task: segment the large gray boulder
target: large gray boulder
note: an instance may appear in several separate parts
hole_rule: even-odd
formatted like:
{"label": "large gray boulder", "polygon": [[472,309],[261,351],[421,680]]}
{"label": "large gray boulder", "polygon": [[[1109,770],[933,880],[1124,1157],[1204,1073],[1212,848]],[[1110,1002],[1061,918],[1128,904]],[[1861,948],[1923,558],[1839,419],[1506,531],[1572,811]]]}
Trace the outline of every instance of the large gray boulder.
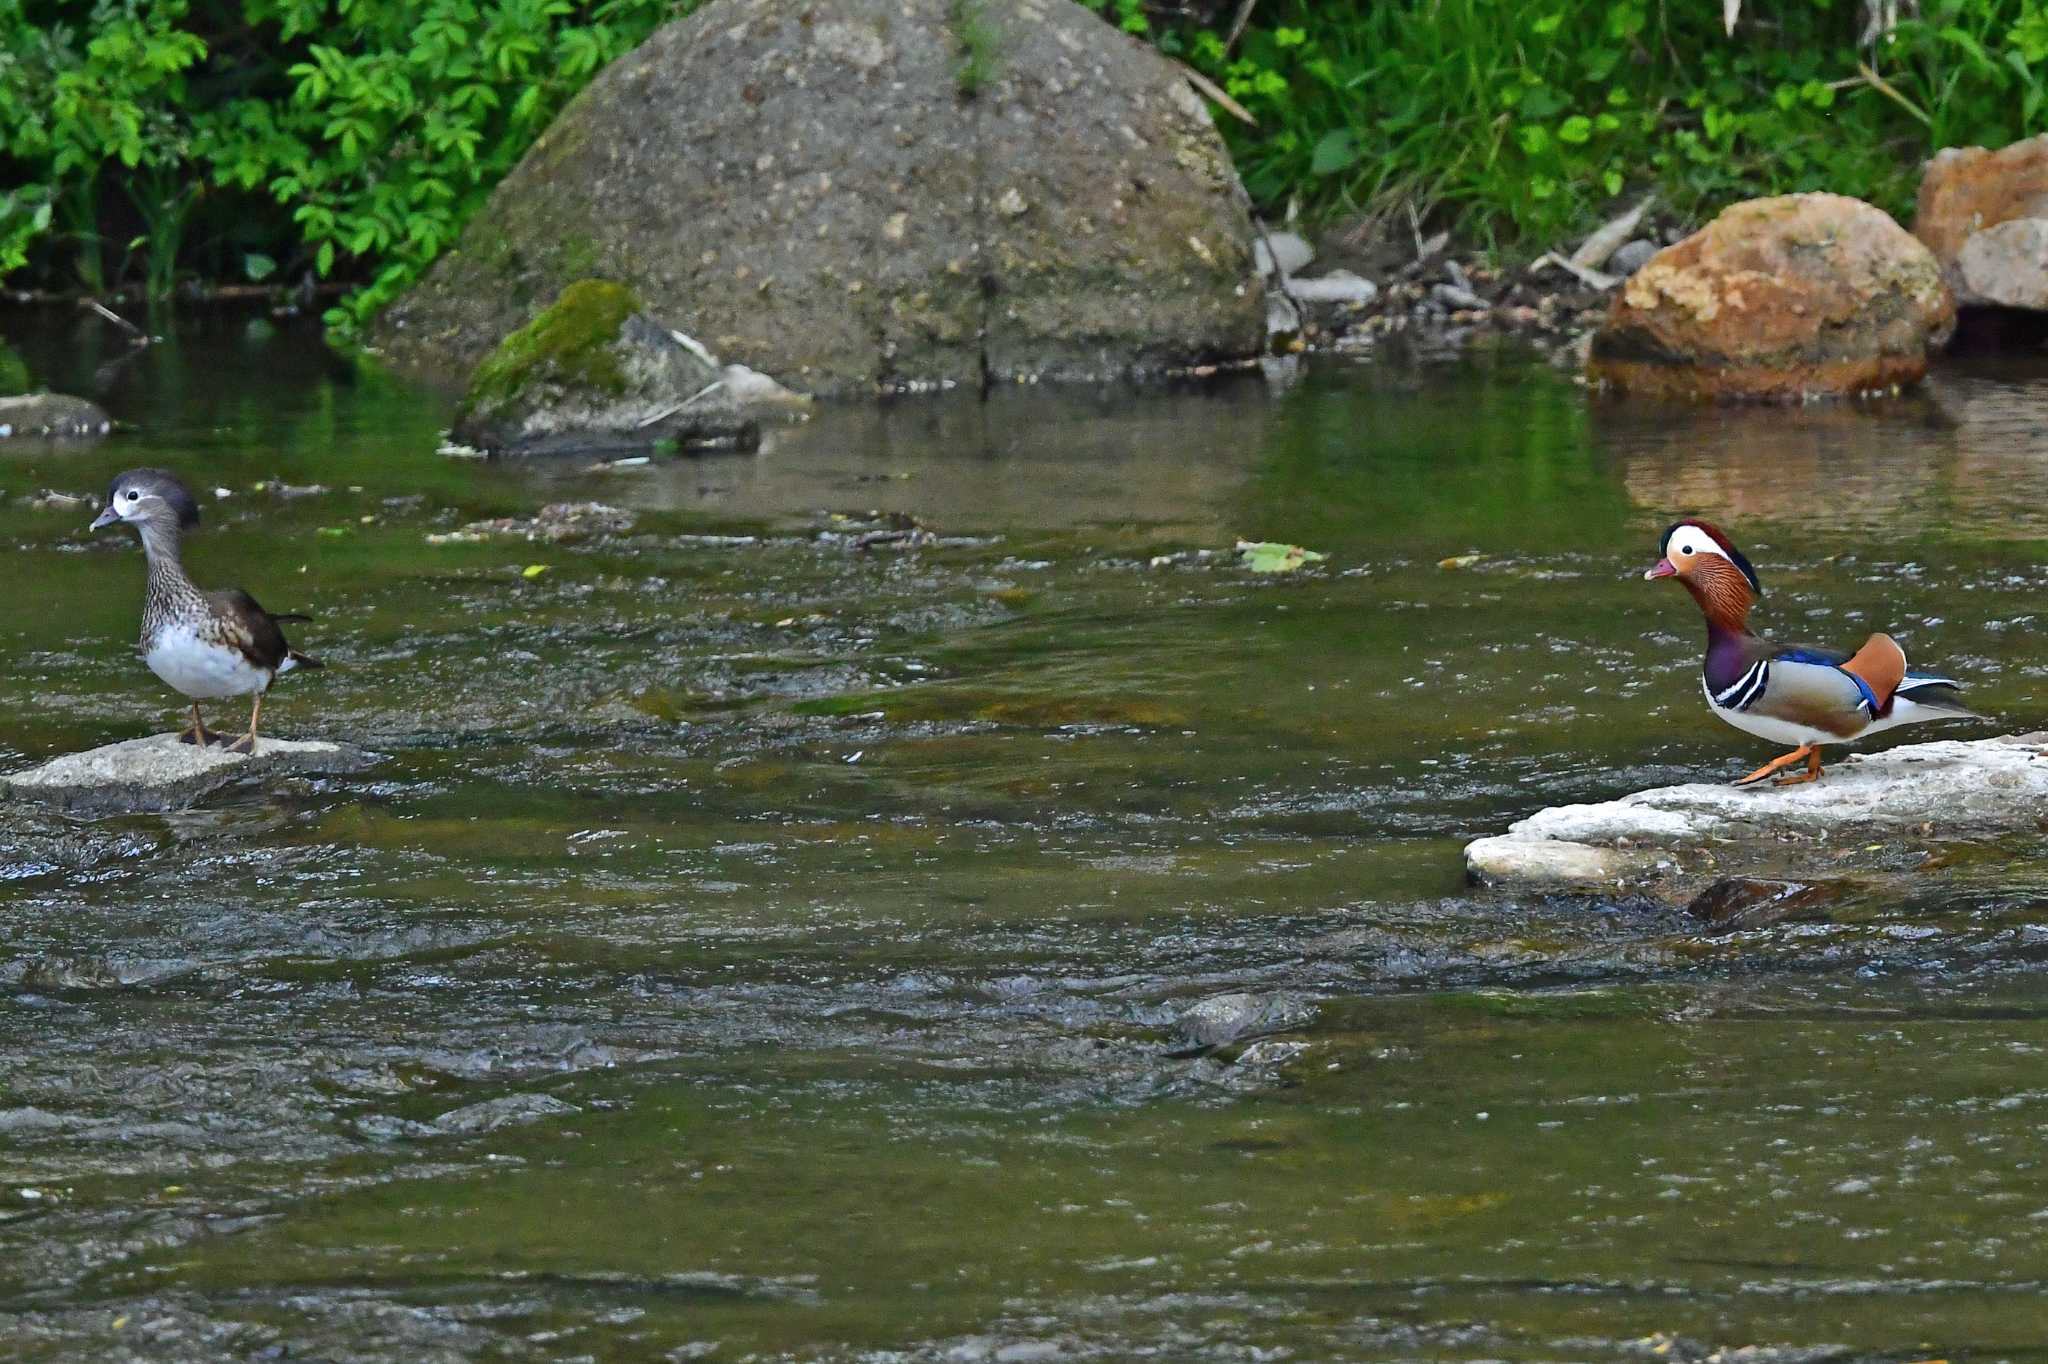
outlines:
{"label": "large gray boulder", "polygon": [[76,815],[166,811],[187,808],[237,779],[259,775],[355,771],[369,764],[371,758],[359,750],[331,742],[259,738],[254,754],[235,753],[222,746],[199,747],[181,742],[176,734],[159,734],[58,757],[33,768],[0,777],[0,799],[34,800]]}
{"label": "large gray boulder", "polygon": [[1695,783],[1647,790],[1612,801],[1546,808],[1512,826],[1505,834],[1475,840],[1464,850],[1468,874],[1480,883],[1535,890],[1614,890],[1621,887],[1669,895],[1691,890],[1701,878],[1737,873],[1807,876],[1853,870],[1843,859],[1849,838],[1883,857],[1948,841],[2037,829],[2048,794],[2048,733],[2013,737],[1911,744],[1830,764],[1819,782],[1783,787]]}
{"label": "large gray boulder", "polygon": [[714,0],[600,73],[500,185],[453,250],[374,325],[371,341],[402,367],[458,378],[577,279],[606,278],[635,290],[651,314],[717,353],[810,393],[833,394],[1026,377],[1089,379],[1148,373],[1262,349],[1265,311],[1246,199],[1205,106],[1166,59],[1067,0],[835,0]]}

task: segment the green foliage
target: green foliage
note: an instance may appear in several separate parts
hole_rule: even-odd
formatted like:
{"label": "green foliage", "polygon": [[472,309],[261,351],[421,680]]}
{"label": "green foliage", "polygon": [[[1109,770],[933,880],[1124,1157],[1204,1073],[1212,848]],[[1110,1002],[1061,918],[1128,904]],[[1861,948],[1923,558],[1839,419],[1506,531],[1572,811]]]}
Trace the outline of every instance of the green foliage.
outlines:
{"label": "green foliage", "polygon": [[[0,182],[19,186],[0,197],[0,274],[32,264],[45,279],[61,279],[67,250],[72,278],[89,290],[104,288],[109,242],[126,243],[113,264],[125,275],[135,260],[152,297],[170,293],[179,264],[199,264],[215,277],[320,274],[366,281],[335,320],[359,318],[388,300],[434,258],[562,106],[601,67],[690,6],[689,0],[214,0],[59,0],[33,21],[17,0],[0,1]],[[196,251],[187,231],[205,206],[207,239]]]}
{"label": "green foliage", "polygon": [[[1818,188],[1862,196],[1897,214],[1907,213],[1922,159],[1946,144],[2000,145],[2048,127],[2048,0],[1926,0],[1921,15],[1860,52],[1861,7],[1838,0],[1751,10],[1732,38],[1723,33],[1719,3],[1639,0],[1399,0],[1356,6],[1268,0],[1233,48],[1224,44],[1234,5],[1221,6],[1206,22],[1149,21],[1154,42],[1213,78],[1259,119],[1257,128],[1222,121],[1253,197],[1275,206],[1298,195],[1312,213],[1386,215],[1408,206],[1497,247],[1545,248],[1619,209],[1614,201],[1654,188],[1684,216],[1703,217],[1737,198]],[[1128,28],[1144,16],[1136,0],[1086,0]]]}
{"label": "green foliage", "polygon": [[[1857,195],[1904,214],[1923,158],[1945,144],[2000,145],[2048,126],[2048,0],[1930,0],[1872,48],[1859,48],[1863,8],[1850,0],[1748,7],[1732,40],[1714,0],[1393,0],[1364,5],[1265,0],[1233,42],[1228,28],[1242,7],[1219,0],[1084,0],[1112,22],[1209,75],[1258,118],[1257,127],[1222,121],[1249,189],[1268,207],[1299,199],[1312,214],[1386,216],[1407,208],[1506,250],[1547,248],[1652,188],[1681,215],[1698,218],[1741,196],[1820,187]],[[0,0],[0,276],[92,291],[134,282],[160,298],[188,276],[295,284],[312,274],[358,286],[331,320],[346,325],[388,302],[448,246],[500,178],[595,71],[699,0]],[[997,0],[953,0],[961,92],[980,90],[1002,59]]]}

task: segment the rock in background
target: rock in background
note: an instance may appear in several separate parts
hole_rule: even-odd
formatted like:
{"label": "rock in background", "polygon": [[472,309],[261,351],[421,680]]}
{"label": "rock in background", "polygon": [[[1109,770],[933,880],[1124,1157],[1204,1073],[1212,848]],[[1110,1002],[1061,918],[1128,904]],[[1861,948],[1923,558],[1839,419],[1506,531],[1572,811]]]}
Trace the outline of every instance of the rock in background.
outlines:
{"label": "rock in background", "polygon": [[372,339],[401,366],[459,377],[578,278],[611,278],[634,289],[652,315],[697,337],[711,350],[812,393],[849,393],[1028,377],[1091,379],[1148,373],[1261,351],[1265,316],[1246,198],[1205,107],[1167,60],[1068,0],[844,0],[715,0],[600,73],[504,181],[452,251],[378,321]]}
{"label": "rock in background", "polygon": [[52,393],[36,393],[0,398],[0,440],[11,438],[86,438],[104,436],[111,430],[111,420],[106,412],[88,400]]}
{"label": "rock in background", "polygon": [[1961,305],[1995,305],[2048,311],[2048,133],[1992,151],[1979,147],[1944,149],[1928,162],[1917,200],[1914,234],[1933,252]]}
{"label": "rock in background", "polygon": [[612,452],[645,449],[667,442],[686,447],[752,448],[758,441],[758,428],[726,382],[724,370],[701,346],[648,317],[632,290],[605,281],[582,280],[571,285],[533,321],[504,339],[477,367],[451,433],[456,441],[494,453],[520,455]]}
{"label": "rock in background", "polygon": [[1588,376],[1623,390],[1678,397],[1794,401],[1821,395],[1848,395],[1915,383],[1924,375],[1931,352],[1945,344],[1954,327],[1955,303],[1932,253],[1884,213],[1861,200],[1812,192],[1748,201],[1727,209],[1704,229],[1655,254],[1630,277],[1591,344]]}

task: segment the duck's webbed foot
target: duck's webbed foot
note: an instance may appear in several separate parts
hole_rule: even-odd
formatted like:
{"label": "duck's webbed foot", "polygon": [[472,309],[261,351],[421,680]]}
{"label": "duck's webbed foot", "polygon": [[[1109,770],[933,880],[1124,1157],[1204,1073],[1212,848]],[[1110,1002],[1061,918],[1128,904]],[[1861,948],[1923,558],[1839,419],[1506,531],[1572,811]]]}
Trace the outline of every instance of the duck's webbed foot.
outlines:
{"label": "duck's webbed foot", "polygon": [[1790,784],[1814,780],[1820,774],[1820,761],[1818,747],[1810,742],[1762,766],[1732,784],[1738,787],[1756,784],[1772,776],[1785,768],[1803,760],[1809,761],[1809,773],[1790,779],[1781,779],[1777,784]]}
{"label": "duck's webbed foot", "polygon": [[222,737],[206,729],[200,717],[198,705],[194,702],[190,707],[191,727],[180,732],[179,740],[184,743],[202,746],[223,742]]}
{"label": "duck's webbed foot", "polygon": [[248,732],[227,745],[228,751],[252,755],[254,754],[258,737],[258,725],[264,695],[259,692],[255,694]]}
{"label": "duck's webbed foot", "polygon": [[1779,786],[1786,786],[1816,781],[1822,774],[1822,768],[1820,750],[1818,746],[1809,746],[1810,750],[1807,758],[1808,768],[1802,773],[1777,777],[1772,784]]}

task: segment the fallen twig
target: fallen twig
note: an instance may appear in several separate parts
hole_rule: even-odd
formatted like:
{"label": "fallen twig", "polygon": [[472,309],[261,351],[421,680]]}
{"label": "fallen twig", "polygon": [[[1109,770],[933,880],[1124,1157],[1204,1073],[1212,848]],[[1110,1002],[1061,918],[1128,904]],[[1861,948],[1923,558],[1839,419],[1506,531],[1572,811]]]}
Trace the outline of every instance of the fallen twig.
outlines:
{"label": "fallen twig", "polygon": [[1867,62],[1859,60],[1857,66],[1862,79],[1879,92],[1894,101],[1924,125],[1931,125],[1931,117],[1881,77]]}
{"label": "fallen twig", "polygon": [[81,301],[84,305],[106,320],[113,323],[125,331],[130,337],[132,344],[143,346],[150,344],[152,338],[143,330],[103,305],[95,299],[88,298]]}
{"label": "fallen twig", "polygon": [[1238,102],[1207,76],[1185,63],[1180,63],[1184,77],[1200,92],[1217,103],[1233,116],[1250,125],[1257,126],[1257,119]]}
{"label": "fallen twig", "polygon": [[1241,0],[1224,43],[1225,56],[1232,50],[1247,26],[1248,22],[1257,0]]}
{"label": "fallen twig", "polygon": [[1573,275],[1588,287],[1601,291],[1613,290],[1622,282],[1620,278],[1578,264],[1572,260],[1549,251],[1531,263],[1528,269],[1531,274],[1538,273],[1546,267],[1554,266],[1562,269]]}

